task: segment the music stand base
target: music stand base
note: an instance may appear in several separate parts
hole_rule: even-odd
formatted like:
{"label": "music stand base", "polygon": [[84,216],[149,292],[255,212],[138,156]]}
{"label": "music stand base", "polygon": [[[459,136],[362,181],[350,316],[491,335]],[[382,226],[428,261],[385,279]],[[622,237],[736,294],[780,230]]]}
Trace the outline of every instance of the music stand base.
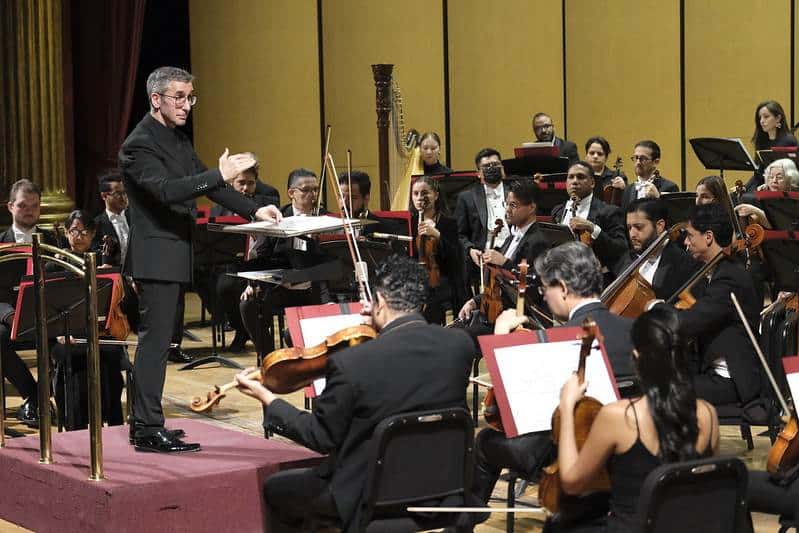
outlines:
{"label": "music stand base", "polygon": [[178,371],[191,370],[203,365],[211,363],[217,363],[220,365],[225,367],[243,370],[245,367],[235,361],[218,355],[212,355],[210,356],[204,357],[191,362],[179,368]]}
{"label": "music stand base", "polygon": [[21,437],[25,436],[25,434],[11,428],[6,427],[4,433],[7,436],[13,438]]}

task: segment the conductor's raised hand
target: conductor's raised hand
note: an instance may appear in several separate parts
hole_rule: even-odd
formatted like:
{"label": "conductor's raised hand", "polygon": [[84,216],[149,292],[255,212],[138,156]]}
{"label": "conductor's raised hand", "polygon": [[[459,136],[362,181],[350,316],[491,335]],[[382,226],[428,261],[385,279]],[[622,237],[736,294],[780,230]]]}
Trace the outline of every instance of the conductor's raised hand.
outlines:
{"label": "conductor's raised hand", "polygon": [[281,221],[283,217],[282,213],[276,206],[272,205],[268,205],[260,208],[256,211],[255,216],[256,220],[276,223]]}
{"label": "conductor's raised hand", "polygon": [[256,160],[249,154],[239,154],[229,155],[229,150],[227,147],[219,159],[219,170],[225,182],[229,184],[233,182],[237,176],[246,170],[255,166]]}

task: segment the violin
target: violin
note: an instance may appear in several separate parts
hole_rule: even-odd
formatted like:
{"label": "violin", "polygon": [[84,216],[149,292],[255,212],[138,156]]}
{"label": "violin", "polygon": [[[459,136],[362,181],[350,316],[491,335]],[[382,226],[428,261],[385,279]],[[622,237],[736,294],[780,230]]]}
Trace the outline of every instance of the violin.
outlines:
{"label": "violin", "polygon": [[[314,380],[324,376],[329,356],[343,348],[357,345],[377,337],[377,333],[371,326],[359,325],[345,328],[325,338],[323,342],[307,348],[295,347],[277,349],[266,356],[261,363],[261,367],[247,376],[250,380],[258,378],[271,392],[278,394],[288,394],[311,384]],[[204,401],[201,397],[193,398],[190,408],[196,413],[209,412],[225,397],[227,391],[237,386],[235,380],[220,386],[214,386],[213,390],[208,392]]]}
{"label": "violin", "polygon": [[[589,232],[582,230],[578,230],[574,232],[578,240],[588,246],[592,246],[593,240]],[[580,203],[580,198],[576,194],[572,194],[570,198],[572,201],[572,205],[570,210],[572,218],[576,217],[576,213]]]}
{"label": "violin", "polygon": [[737,202],[733,200],[732,196],[726,193],[726,187],[722,188],[725,192],[729,206],[732,225],[734,230],[735,238],[728,249],[727,253],[743,254],[745,257],[745,266],[746,270],[750,270],[751,266],[751,255],[756,254],[762,258],[759,246],[763,239],[764,235],[762,226],[755,224],[751,224],[748,216],[737,216],[735,212],[736,204],[740,202],[745,191],[744,183],[740,180],[736,180],[734,190],[736,196]]}
{"label": "violin", "polygon": [[[624,189],[620,189],[612,186],[611,184],[608,184],[603,187],[601,197],[603,201],[612,205],[621,206]],[[613,177],[620,177],[623,164],[621,155],[616,160],[613,166],[615,172]]]}
{"label": "violin", "polygon": [[[561,486],[558,463],[556,461],[543,469],[539,483],[538,499],[542,506],[553,513],[568,511],[568,497],[563,491]],[[598,400],[589,396],[585,396],[576,403],[574,414],[575,435],[578,451],[584,446],[593,423],[603,404]],[[583,383],[585,379],[585,367],[587,358],[590,354],[595,339],[602,340],[596,324],[589,316],[582,324],[583,331],[579,338],[581,342],[580,356],[577,372],[579,382]],[[610,491],[610,479],[606,468],[603,468],[586,489],[586,493],[591,492]],[[552,439],[557,447],[560,431],[560,407],[554,410],[552,418]]]}
{"label": "violin", "polygon": [[636,318],[643,313],[648,302],[655,298],[654,288],[639,272],[640,267],[653,256],[662,251],[668,243],[678,239],[680,232],[688,225],[684,222],[676,224],[656,238],[639,257],[628,266],[603,292],[600,299],[612,313],[630,318]]}
{"label": "violin", "polygon": [[[416,246],[420,263],[428,272],[430,288],[435,288],[439,286],[441,282],[441,270],[437,260],[438,249],[439,245],[439,239],[426,235],[418,234],[416,238]],[[423,222],[423,215],[429,205],[429,199],[425,196],[423,200],[422,208],[419,212],[419,227]]]}
{"label": "violin", "polygon": [[720,251],[715,257],[708,262],[690,278],[684,283],[682,287],[667,300],[667,303],[672,304],[676,309],[685,310],[692,308],[696,300],[691,291],[695,284],[706,277],[726,255],[724,251]]}

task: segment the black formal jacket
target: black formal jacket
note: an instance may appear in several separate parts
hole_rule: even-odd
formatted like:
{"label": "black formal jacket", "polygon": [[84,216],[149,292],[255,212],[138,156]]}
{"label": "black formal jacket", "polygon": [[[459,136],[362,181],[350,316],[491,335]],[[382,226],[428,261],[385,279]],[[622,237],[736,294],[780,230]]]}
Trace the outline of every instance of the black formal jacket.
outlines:
{"label": "black formal jacket", "polygon": [[363,490],[368,468],[368,450],[373,431],[377,424],[391,415],[415,411],[466,406],[466,393],[475,347],[465,332],[426,324],[421,314],[413,313],[394,320],[384,328],[376,339],[334,354],[328,359],[325,390],[315,401],[311,412],[302,410],[281,399],[275,400],[266,410],[265,424],[269,429],[317,452],[329,454],[325,462],[317,468],[321,476],[329,480],[335,503],[347,531],[357,530]]}
{"label": "black formal jacket", "polygon": [[452,171],[450,168],[443,164],[439,161],[433,165],[428,165],[423,162],[424,172],[425,175],[436,175],[440,174],[451,173]]}
{"label": "black formal jacket", "polygon": [[[694,260],[687,252],[676,243],[670,242],[663,250],[660,261],[654,275],[652,283],[656,298],[666,300],[676,293],[682,286],[702,265]],[[639,256],[631,251],[622,255],[612,271],[619,275]]]}
{"label": "black formal jacket", "polygon": [[[630,203],[636,199],[636,192],[635,181],[637,181],[637,176],[632,183],[628,184],[623,193],[622,200],[621,209],[625,210]],[[679,188],[675,183],[663,177],[658,177],[654,182],[657,189],[661,192],[678,192]]]}
{"label": "black formal jacket", "polygon": [[[476,183],[466,190],[461,192],[457,197],[454,215],[457,222],[458,234],[463,251],[467,258],[469,250],[473,248],[484,250],[486,245],[488,230],[488,215],[485,189],[483,183]],[[491,221],[490,228],[494,229],[494,221]],[[509,188],[504,187],[506,196]]]}
{"label": "black formal jacket", "polygon": [[610,312],[605,305],[600,302],[592,302],[577,309],[572,317],[564,326],[582,326],[583,321],[589,316],[596,322],[604,339],[604,344],[615,378],[628,378],[634,375],[634,371],[632,359],[631,327],[634,320],[616,315]]}
{"label": "black formal jacket", "polygon": [[712,275],[709,285],[700,280],[691,291],[697,301],[690,309],[679,312],[680,330],[686,339],[696,339],[700,355],[701,372],[707,372],[715,359],[723,356],[726,360],[730,375],[743,402],[750,401],[758,395],[760,388],[760,372],[756,354],[730,298],[730,292],[735,294],[748,320],[754,331],[759,318],[760,307],[753,284],[752,279],[741,264],[725,258],[720,261]]}
{"label": "black formal jacket", "polygon": [[148,113],[138,124],[124,142],[119,153],[119,160],[129,200],[130,232],[125,271],[137,279],[190,283],[192,279],[193,259],[191,234],[194,223],[192,213],[195,198],[204,195],[249,220],[258,208],[254,202],[225,184],[218,169],[209,170],[202,164],[185,134],[176,129],[167,128]]}
{"label": "black formal jacket", "polygon": [[[283,238],[267,237],[257,246],[257,258],[250,262],[245,270],[254,269],[287,268],[301,269],[311,267],[333,259],[321,251],[317,238],[306,236],[300,236],[293,238]],[[284,217],[295,216],[292,204],[287,204],[280,209]],[[295,239],[304,241],[305,250],[300,249],[295,246]],[[323,209],[319,213],[323,215],[327,212]]]}
{"label": "black formal jacket", "polygon": [[[443,276],[447,277],[454,288],[460,289],[460,285],[462,282],[462,272],[463,256],[459,247],[459,241],[456,221],[451,217],[441,214],[436,224],[436,228],[441,234],[438,245],[436,256],[437,262]],[[418,213],[412,213],[411,218],[411,230],[414,241],[412,244],[415,246],[419,222]],[[415,255],[418,255],[418,250],[415,250]]]}
{"label": "black formal jacket", "polygon": [[559,148],[560,152],[560,157],[567,157],[569,161],[569,165],[572,165],[580,160],[578,153],[576,144],[570,141],[558,137],[554,137],[554,144]]}
{"label": "black formal jacket", "polygon": [[[602,192],[605,186],[610,184],[616,175],[615,171],[610,169],[606,165],[601,175],[594,174],[594,178],[595,182],[594,191],[595,196],[602,198]],[[627,177],[622,171],[619,175],[627,185]]]}
{"label": "black formal jacket", "polygon": [[[121,250],[118,236],[114,227],[105,209],[100,214],[95,217],[96,231],[92,246],[96,250],[102,250],[103,241],[105,236],[109,236],[111,241],[109,257],[103,258],[106,263],[115,266],[121,266]],[[129,229],[131,225],[129,212],[126,208],[124,215],[128,223]]]}
{"label": "black formal jacket", "polygon": [[[602,230],[592,246],[594,252],[601,264],[611,270],[617,262],[620,255],[627,253],[628,248],[627,241],[627,236],[623,219],[622,211],[617,207],[606,203],[594,196],[591,201],[588,216],[588,220],[600,226]],[[551,214],[555,223],[560,223],[564,219],[566,203],[554,207]]]}
{"label": "black formal jacket", "polygon": [[[278,190],[271,186],[258,181],[254,195],[248,197],[260,208],[269,205],[280,205],[280,196]],[[213,205],[210,210],[210,216],[214,217],[219,216],[231,216],[236,214],[232,210],[220,205]]]}

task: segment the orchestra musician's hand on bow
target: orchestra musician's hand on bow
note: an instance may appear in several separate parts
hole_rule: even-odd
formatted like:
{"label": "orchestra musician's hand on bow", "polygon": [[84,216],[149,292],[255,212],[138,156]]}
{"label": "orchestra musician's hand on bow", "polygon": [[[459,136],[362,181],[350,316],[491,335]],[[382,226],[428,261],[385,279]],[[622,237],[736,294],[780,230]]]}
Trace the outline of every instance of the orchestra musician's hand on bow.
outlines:
{"label": "orchestra musician's hand on bow", "polygon": [[229,155],[229,150],[227,147],[219,158],[219,169],[225,182],[231,185],[237,176],[246,170],[256,165],[256,161],[251,154],[239,154]]}
{"label": "orchestra musician's hand on bow", "polygon": [[484,263],[489,264],[500,266],[504,265],[508,259],[503,254],[496,250],[491,249],[483,253],[483,259]]}
{"label": "orchestra musician's hand on bow", "polygon": [[254,215],[256,220],[277,223],[281,221],[283,217],[281,212],[275,205],[270,205],[259,208]]}
{"label": "orchestra musician's hand on bow", "polygon": [[474,264],[479,267],[480,265],[480,259],[482,255],[482,253],[479,249],[475,248],[471,248],[469,251],[469,255]]}
{"label": "orchestra musician's hand on bow", "polygon": [[244,394],[254,398],[260,401],[267,406],[277,397],[270,391],[257,379],[253,379],[249,376],[259,369],[252,367],[243,370],[239,373],[235,375],[235,381],[238,389]]}

